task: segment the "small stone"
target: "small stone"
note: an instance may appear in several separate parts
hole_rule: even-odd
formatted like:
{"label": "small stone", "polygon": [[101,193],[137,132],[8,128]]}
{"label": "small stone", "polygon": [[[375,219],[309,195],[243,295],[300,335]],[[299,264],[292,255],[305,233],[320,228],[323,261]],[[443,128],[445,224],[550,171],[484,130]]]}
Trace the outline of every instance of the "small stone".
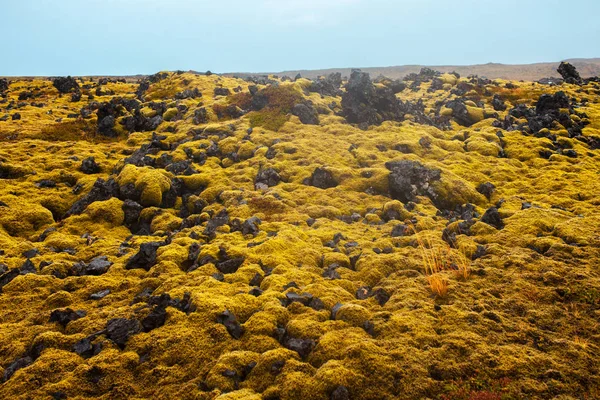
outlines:
{"label": "small stone", "polygon": [[94,293],[90,295],[90,299],[95,300],[99,300],[105,297],[112,292],[108,289],[105,289]]}
{"label": "small stone", "polygon": [[217,315],[217,322],[223,324],[226,328],[228,332],[233,338],[238,339],[243,335],[243,329],[232,312],[227,310]]}

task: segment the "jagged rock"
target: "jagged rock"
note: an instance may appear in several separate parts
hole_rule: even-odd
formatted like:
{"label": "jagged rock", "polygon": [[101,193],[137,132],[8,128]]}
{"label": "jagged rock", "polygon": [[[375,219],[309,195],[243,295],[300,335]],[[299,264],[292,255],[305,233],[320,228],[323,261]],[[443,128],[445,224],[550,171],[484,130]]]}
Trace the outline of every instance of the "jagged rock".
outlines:
{"label": "jagged rock", "polygon": [[118,346],[123,349],[130,336],[141,332],[142,327],[139,321],[135,319],[116,318],[108,321],[105,330],[107,338],[111,340]]}
{"label": "jagged rock", "polygon": [[491,208],[487,209],[483,216],[482,215],[481,221],[493,226],[498,229],[502,229],[504,226],[504,224],[496,207],[489,207]]}
{"label": "jagged rock", "polygon": [[315,346],[315,341],[311,339],[288,338],[285,342],[285,347],[291,350],[296,352],[300,355],[301,359],[305,360],[308,356]]}
{"label": "jagged rock", "polygon": [[349,400],[350,398],[349,392],[347,388],[345,386],[341,385],[340,385],[331,393],[330,400]]}
{"label": "jagged rock", "polygon": [[492,102],[491,104],[495,111],[505,111],[507,107],[505,103],[500,97],[499,95],[495,94],[493,97]]}
{"label": "jagged rock", "polygon": [[390,296],[388,292],[384,289],[383,288],[379,288],[374,291],[373,296],[377,301],[380,306],[381,306],[385,305],[390,298]]}
{"label": "jagged rock", "polygon": [[106,273],[112,264],[106,256],[100,256],[95,258],[89,263],[85,269],[85,275],[101,275]]}
{"label": "jagged rock", "polygon": [[226,96],[230,94],[230,90],[228,88],[216,87],[214,90],[214,96]]}
{"label": "jagged rock", "polygon": [[15,268],[16,269],[12,269],[0,276],[0,293],[2,289],[2,288],[9,283],[15,278],[20,275],[19,269]]}
{"label": "jagged rock", "polygon": [[231,311],[227,310],[217,315],[217,322],[223,324],[229,333],[234,339],[238,339],[242,336],[243,332],[243,327],[240,325],[235,316]]}
{"label": "jagged rock", "polygon": [[32,364],[34,360],[30,356],[26,356],[18,359],[12,363],[4,370],[3,381],[4,383],[8,380],[13,376],[15,372]]}
{"label": "jagged rock", "polygon": [[340,88],[342,81],[341,73],[337,72],[338,73],[332,73],[324,77],[320,77],[316,80],[312,82],[308,89],[310,93],[311,92],[315,92],[320,94],[323,96],[339,96],[342,92]]}
{"label": "jagged rock", "polygon": [[67,77],[58,77],[53,80],[53,86],[62,94],[68,93],[73,90],[79,90],[79,85],[75,79],[69,76]]}
{"label": "jagged rock", "polygon": [[19,269],[19,274],[24,275],[32,273],[37,273],[37,271],[33,263],[30,259],[27,259],[21,266]]}
{"label": "jagged rock", "polygon": [[69,308],[68,308],[63,310],[56,310],[52,311],[51,316],[50,314],[49,322],[57,322],[64,327],[70,322],[84,317],[88,314],[82,310],[75,311]]}
{"label": "jagged rock", "polygon": [[295,104],[292,110],[292,114],[299,117],[300,120],[303,124],[316,125],[319,123],[318,113],[311,104],[305,103]]}
{"label": "jagged rock", "polygon": [[253,216],[245,221],[242,225],[241,230],[243,235],[251,234],[254,236],[258,235],[259,229],[259,225],[261,224],[261,220],[257,217]]}
{"label": "jagged rock", "polygon": [[471,112],[471,110],[477,111],[479,110],[472,106],[470,111],[464,100],[459,98],[454,100],[448,101],[444,106],[452,110],[452,116],[456,121],[460,125],[468,127],[480,121],[483,117],[483,109],[480,116],[478,112]]}
{"label": "jagged rock", "polygon": [[419,162],[407,160],[392,162],[388,162],[384,165],[391,171],[389,175],[389,187],[392,198],[399,200],[405,203],[414,200],[417,195],[432,195],[430,183],[441,179],[441,172],[436,169],[431,169],[424,166]]}
{"label": "jagged rock", "polygon": [[557,71],[562,77],[566,83],[575,84],[581,85],[583,82],[581,77],[574,66],[567,62],[561,62],[557,70]]}
{"label": "jagged rock", "polygon": [[222,209],[217,215],[212,218],[207,222],[206,227],[203,234],[210,237],[214,237],[217,228],[226,224],[229,222],[229,216],[226,209]]}
{"label": "jagged rock", "polygon": [[84,196],[74,203],[64,217],[65,218],[69,216],[81,214],[87,207],[90,204],[97,201],[104,201],[114,197],[118,197],[119,193],[119,185],[112,177],[105,181],[101,178],[97,179],[89,193]]}
{"label": "jagged rock", "polygon": [[244,258],[240,257],[236,257],[238,258],[233,258],[224,260],[216,263],[216,267],[220,272],[224,274],[228,274],[235,273],[238,269],[244,262]]}
{"label": "jagged rock", "polygon": [[321,167],[317,167],[314,171],[312,175],[309,179],[309,185],[317,187],[317,188],[326,189],[334,187],[338,185],[338,183],[331,172]]}
{"label": "jagged rock", "polygon": [[486,182],[481,184],[477,187],[477,191],[482,194],[489,200],[490,200],[491,196],[495,190],[495,185],[489,182]]}
{"label": "jagged rock", "polygon": [[83,173],[90,174],[92,174],[99,173],[101,170],[100,166],[95,161],[94,157],[89,157],[85,159],[84,159],[81,164],[80,169]]}
{"label": "jagged rock", "polygon": [[403,119],[403,113],[400,107],[400,103],[392,91],[392,90],[386,87],[382,88],[376,88],[372,83],[368,73],[361,72],[360,70],[353,70],[350,78],[346,86],[346,91],[342,97],[342,113],[348,122],[353,123],[360,124],[364,127],[379,124],[386,120],[394,120],[399,121]]}
{"label": "jagged rock", "polygon": [[139,268],[143,269],[147,271],[156,263],[156,253],[158,248],[164,245],[164,242],[149,242],[141,244],[140,249],[137,253],[128,260],[125,266],[126,269],[134,269]]}
{"label": "jagged rock", "polygon": [[267,168],[265,169],[261,169],[258,173],[255,179],[255,189],[265,189],[269,187],[275,186],[282,180],[277,170],[273,168]]}
{"label": "jagged rock", "polygon": [[0,95],[5,93],[8,90],[9,84],[8,80],[5,78],[1,78],[0,81]]}
{"label": "jagged rock", "polygon": [[77,354],[84,358],[89,358],[99,354],[103,347],[101,343],[95,344],[91,342],[98,336],[94,334],[85,338],[80,340],[74,344],[72,350]]}
{"label": "jagged rock", "polygon": [[179,99],[179,100],[192,98],[193,99],[200,97],[202,97],[202,94],[197,87],[193,89],[185,89],[184,91],[176,93],[175,95],[175,99]]}
{"label": "jagged rock", "polygon": [[405,236],[410,234],[410,229],[407,225],[403,224],[401,224],[394,226],[391,233],[391,237],[400,237]]}

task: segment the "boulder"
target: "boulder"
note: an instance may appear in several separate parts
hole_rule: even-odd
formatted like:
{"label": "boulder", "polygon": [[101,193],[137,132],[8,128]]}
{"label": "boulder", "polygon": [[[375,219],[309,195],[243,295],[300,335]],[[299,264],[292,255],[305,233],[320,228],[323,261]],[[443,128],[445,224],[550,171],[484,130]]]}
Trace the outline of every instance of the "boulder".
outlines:
{"label": "boulder", "polygon": [[74,90],[79,91],[79,85],[75,79],[69,76],[65,77],[58,77],[53,80],[53,86],[62,94],[68,93]]}
{"label": "boulder", "polygon": [[300,120],[303,124],[316,125],[319,123],[318,113],[310,103],[300,103],[295,105],[292,109],[292,114],[299,117]]}
{"label": "boulder", "polygon": [[79,170],[86,174],[92,174],[99,173],[101,170],[100,166],[96,163],[94,157],[88,157],[83,160]]}
{"label": "boulder", "polygon": [[273,168],[267,168],[265,169],[261,169],[258,173],[255,179],[255,189],[264,189],[275,186],[282,180],[277,170]]}
{"label": "boulder", "polygon": [[314,171],[312,175],[309,179],[309,185],[314,186],[318,188],[325,189],[334,187],[338,185],[338,183],[331,172],[321,167],[317,167]]}
{"label": "boulder", "polygon": [[403,119],[404,114],[400,107],[400,103],[390,88],[386,87],[375,87],[371,81],[369,74],[354,69],[346,86],[346,91],[342,97],[342,114],[348,122],[359,124],[364,128],[370,125],[375,125],[387,120],[394,120],[399,121]]}
{"label": "boulder", "polygon": [[391,171],[388,178],[391,197],[394,199],[399,200],[405,203],[414,200],[416,196],[423,195],[431,195],[431,190],[430,183],[441,179],[441,171],[436,169],[431,169],[416,161],[404,160],[400,161],[388,162],[384,165]]}
{"label": "boulder", "polygon": [[567,62],[561,62],[557,70],[557,71],[562,77],[566,83],[582,85],[583,81],[581,77],[575,67],[571,64]]}
{"label": "boulder", "polygon": [[309,92],[315,92],[320,94],[323,96],[339,96],[342,92],[340,88],[342,81],[341,73],[337,72],[338,73],[332,73],[324,77],[320,77],[316,80],[314,80],[308,88]]}

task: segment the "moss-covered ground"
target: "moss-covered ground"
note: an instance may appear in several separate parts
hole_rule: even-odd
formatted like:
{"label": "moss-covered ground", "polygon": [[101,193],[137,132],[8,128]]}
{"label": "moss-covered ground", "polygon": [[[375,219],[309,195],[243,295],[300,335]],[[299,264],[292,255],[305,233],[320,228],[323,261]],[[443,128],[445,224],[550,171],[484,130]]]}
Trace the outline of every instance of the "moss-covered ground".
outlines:
{"label": "moss-covered ground", "polygon": [[[97,82],[80,82],[84,96],[78,101],[58,92],[50,80],[19,80],[11,82],[0,105],[0,142],[0,363],[0,398],[9,399],[394,399],[600,399],[600,150],[571,136],[559,123],[550,130],[562,149],[575,149],[576,158],[558,150],[543,158],[539,154],[553,145],[549,138],[491,126],[519,104],[534,105],[541,94],[564,91],[587,121],[582,136],[600,136],[600,97],[597,84],[549,86],[528,82],[498,81],[467,90],[467,111],[474,124],[465,128],[452,119],[448,130],[422,124],[408,114],[403,122],[388,121],[363,129],[347,123],[341,113],[341,98],[307,91],[311,80],[276,81],[280,87],[260,85],[270,105],[247,113],[249,82],[229,77],[168,73],[145,91],[140,113],[151,118],[162,101],[163,120],[155,129],[127,131],[120,120],[133,112],[121,110],[111,138],[97,132],[96,104],[136,96],[138,84],[109,82],[96,92]],[[440,210],[427,195],[405,204],[390,197],[388,161],[411,160],[442,171],[434,190],[449,205],[473,204],[475,216],[468,232],[460,231],[461,216]],[[424,101],[425,113],[453,114],[439,103],[458,97],[450,91],[469,79],[443,75],[441,90],[429,90],[431,81],[396,94],[401,101]],[[90,203],[80,212],[69,213],[74,203],[90,192],[96,180],[111,180],[135,192],[141,212],[128,222],[130,201],[120,194]],[[121,346],[107,330],[108,321],[119,318],[141,321],[156,310],[166,311],[164,322],[134,331]],[[319,124],[303,125],[287,103],[310,100],[319,114]],[[155,259],[140,268],[126,268],[143,243],[158,242]],[[324,189],[306,184],[317,167],[329,172],[338,185]],[[86,274],[76,270],[104,255],[111,265],[104,273]],[[192,309],[152,303],[163,293],[180,300],[188,293]],[[127,162],[144,144],[154,149],[145,156],[157,160],[153,165]],[[281,179],[274,185],[257,184],[257,174],[272,167]],[[487,209],[497,205],[502,229],[480,220]],[[53,311],[84,311],[62,324],[51,318]],[[493,118],[492,95],[502,96],[508,108]],[[82,172],[82,161],[92,156],[99,166],[97,173]],[[488,181],[496,187],[489,199],[476,189]],[[75,350],[86,337],[91,342],[89,353]],[[185,194],[166,200],[178,182]],[[177,96],[187,89],[197,89],[202,96]],[[391,235],[399,223],[408,227],[402,235]],[[443,231],[456,233],[453,241],[443,240]],[[215,95],[216,88],[228,88],[231,94]],[[19,101],[22,92],[32,92],[34,97]],[[186,172],[170,166],[183,161]],[[82,116],[82,106],[93,111]],[[201,107],[206,118],[197,119]]]}

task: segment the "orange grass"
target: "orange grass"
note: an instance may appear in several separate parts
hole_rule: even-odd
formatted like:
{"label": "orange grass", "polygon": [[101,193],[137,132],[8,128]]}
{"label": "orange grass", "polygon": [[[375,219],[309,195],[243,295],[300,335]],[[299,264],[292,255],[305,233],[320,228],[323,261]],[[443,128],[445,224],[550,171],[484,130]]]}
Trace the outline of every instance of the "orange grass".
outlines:
{"label": "orange grass", "polygon": [[466,280],[470,273],[470,262],[464,253],[460,251],[453,251],[448,244],[438,245],[434,245],[430,237],[423,238],[421,234],[416,229],[414,225],[410,223],[410,227],[415,234],[418,246],[422,259],[423,271],[427,278],[431,290],[436,296],[445,297],[448,292],[448,282],[442,275],[442,271],[452,271],[457,279],[461,279]]}

